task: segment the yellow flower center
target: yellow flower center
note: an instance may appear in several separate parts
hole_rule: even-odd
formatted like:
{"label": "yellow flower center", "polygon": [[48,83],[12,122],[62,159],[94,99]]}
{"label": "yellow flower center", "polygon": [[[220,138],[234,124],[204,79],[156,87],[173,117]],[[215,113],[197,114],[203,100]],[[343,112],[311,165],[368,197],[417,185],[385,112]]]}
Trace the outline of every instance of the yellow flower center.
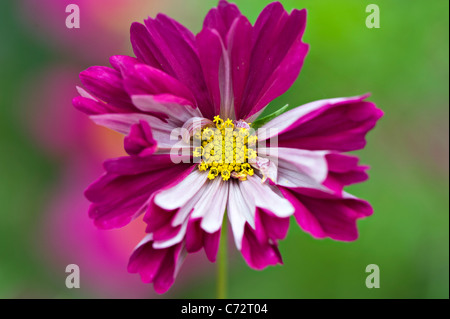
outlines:
{"label": "yellow flower center", "polygon": [[257,137],[250,128],[248,123],[241,121],[237,128],[230,118],[225,121],[218,116],[214,116],[215,127],[206,127],[197,131],[194,135],[194,145],[201,145],[194,148],[193,156],[201,161],[197,168],[201,171],[208,172],[208,177],[211,181],[220,175],[225,182],[232,177],[242,181],[246,180],[248,175],[252,176],[254,173],[253,169],[249,162],[255,159],[257,155],[256,148]]}

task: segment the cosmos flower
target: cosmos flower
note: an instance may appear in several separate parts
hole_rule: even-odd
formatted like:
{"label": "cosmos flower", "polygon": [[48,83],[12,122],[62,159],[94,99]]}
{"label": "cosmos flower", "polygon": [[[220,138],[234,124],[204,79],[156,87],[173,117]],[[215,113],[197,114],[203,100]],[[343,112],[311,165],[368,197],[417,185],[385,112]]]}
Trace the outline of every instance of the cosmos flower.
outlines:
{"label": "cosmos flower", "polygon": [[364,148],[366,133],[374,127],[382,112],[364,96],[316,101],[285,112],[280,111],[262,119],[257,117],[271,101],[285,92],[297,78],[309,47],[302,41],[306,20],[306,10],[293,10],[289,15],[279,2],[267,5],[253,26],[234,4],[222,0],[207,14],[202,31],[195,35],[177,22],[162,14],[131,26],[131,41],[136,58],[125,56],[111,56],[110,61],[112,68],[96,66],[81,72],[80,77],[85,89],[79,88],[80,96],[73,100],[74,106],[89,115],[94,122],[124,134],[124,147],[129,156],[107,160],[104,165],[106,173],[86,190],[86,196],[92,203],[88,213],[98,227],[106,229],[122,227],[143,213],[147,234],[130,257],[128,271],[140,274],[144,282],[153,283],[156,291],[162,294],[170,288],[185,256],[203,249],[210,261],[215,262],[223,222],[229,220],[236,246],[250,267],[260,269],[283,262],[276,243],[285,237],[289,226],[289,218],[292,214],[302,229],[315,237],[349,241],[357,239],[356,220],[373,214],[370,204],[345,192],[344,186],[367,180],[366,167],[358,165],[358,158],[342,153]]}

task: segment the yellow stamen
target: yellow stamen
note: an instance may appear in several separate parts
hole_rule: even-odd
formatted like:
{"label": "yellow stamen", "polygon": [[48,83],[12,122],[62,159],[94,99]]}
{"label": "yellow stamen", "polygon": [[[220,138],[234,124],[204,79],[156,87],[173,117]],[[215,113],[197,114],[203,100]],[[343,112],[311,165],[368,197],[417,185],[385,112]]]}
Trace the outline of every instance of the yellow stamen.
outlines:
{"label": "yellow stamen", "polygon": [[215,116],[213,122],[217,128],[209,127],[205,127],[202,131],[194,133],[194,139],[202,141],[200,146],[195,148],[193,153],[194,157],[201,157],[202,161],[198,166],[199,171],[208,171],[208,179],[212,180],[220,175],[225,182],[232,177],[241,181],[246,180],[248,175],[252,176],[254,171],[248,161],[256,158],[257,154],[254,145],[257,140],[256,135],[251,133],[249,129],[245,128],[234,129],[235,125],[231,119],[224,120],[219,116]]}

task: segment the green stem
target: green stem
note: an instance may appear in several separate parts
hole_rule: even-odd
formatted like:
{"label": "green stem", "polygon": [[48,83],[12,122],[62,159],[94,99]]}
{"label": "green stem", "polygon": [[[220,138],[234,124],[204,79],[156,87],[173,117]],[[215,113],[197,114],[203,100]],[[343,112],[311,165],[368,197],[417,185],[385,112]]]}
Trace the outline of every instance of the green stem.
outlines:
{"label": "green stem", "polygon": [[227,293],[227,221],[225,215],[224,222],[222,228],[220,241],[218,254],[217,269],[217,299],[226,299]]}

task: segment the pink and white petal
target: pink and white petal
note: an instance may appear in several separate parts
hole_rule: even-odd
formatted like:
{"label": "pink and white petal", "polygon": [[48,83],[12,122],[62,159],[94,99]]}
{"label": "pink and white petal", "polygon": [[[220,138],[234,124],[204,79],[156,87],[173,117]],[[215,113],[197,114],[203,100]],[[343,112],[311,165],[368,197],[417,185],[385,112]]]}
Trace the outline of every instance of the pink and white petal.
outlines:
{"label": "pink and white petal", "polygon": [[155,161],[153,167],[151,158],[146,158],[136,157],[132,159],[128,157],[109,161],[104,164],[108,172],[88,187],[84,194],[92,203],[89,210],[89,216],[93,219],[96,226],[103,229],[118,228],[124,226],[140,214],[147,208],[151,195],[157,191],[166,187],[170,187],[178,183],[186,176],[192,172],[194,166],[189,164],[182,164],[174,165],[167,159],[158,164]]}
{"label": "pink and white petal", "polygon": [[304,118],[308,119],[307,116],[311,113],[329,105],[337,105],[347,103],[359,102],[369,96],[367,94],[362,96],[358,96],[346,98],[340,98],[326,99],[315,101],[299,106],[280,115],[275,118],[262,126],[257,132],[258,136],[258,141],[266,140],[287,130],[294,124],[298,121]]}
{"label": "pink and white petal", "polygon": [[284,147],[315,150],[351,151],[365,147],[365,136],[375,125],[378,119],[382,117],[383,113],[380,109],[376,108],[375,103],[364,101],[368,95],[364,95],[350,98],[342,98],[323,100],[314,102],[298,107],[279,116],[262,127],[258,132],[258,140],[265,140],[277,134],[278,136],[278,147]]}
{"label": "pink and white petal", "polygon": [[293,189],[280,188],[282,192],[291,202],[295,208],[295,218],[302,229],[316,238],[324,238],[329,237],[336,240],[345,241],[355,241],[358,237],[358,232],[356,222],[357,220],[371,215],[373,211],[369,203],[344,192],[343,197],[334,195],[324,194],[320,197],[305,195],[301,189],[291,190]]}
{"label": "pink and white petal", "polygon": [[152,246],[156,249],[160,249],[167,248],[182,242],[185,236],[188,223],[187,220],[180,226],[182,227],[176,227],[179,228],[175,235],[174,236],[167,239],[161,240],[155,240]]}
{"label": "pink and white petal", "polygon": [[[131,127],[135,124],[137,124],[141,121],[146,121],[151,127],[153,137],[157,142],[158,149],[166,152],[171,150],[174,145],[179,141],[172,136],[178,137],[177,132],[181,129],[171,122],[166,122],[156,117],[150,115],[138,113],[128,113],[126,114],[108,114],[94,115],[90,116],[91,120],[95,123],[126,135],[130,134]],[[184,146],[188,148],[188,145]]]}
{"label": "pink and white petal", "polygon": [[158,128],[164,128],[164,132],[170,132],[174,128],[166,123],[162,120],[153,116],[145,114],[139,113],[125,113],[121,114],[107,114],[93,115],[89,117],[93,122],[97,124],[113,130],[122,134],[129,135],[132,125],[137,124],[141,121],[147,121],[153,130],[153,127]]}
{"label": "pink and white petal", "polygon": [[138,23],[133,23],[131,30],[131,39],[134,51],[137,57],[151,66],[161,70],[182,83],[192,92],[199,107],[203,115],[212,118],[212,112],[208,112],[212,107],[204,81],[203,75],[195,45],[195,39],[193,34],[187,29],[174,20],[164,15],[160,14],[154,19],[150,18],[145,21],[145,26]]}
{"label": "pink and white petal", "polygon": [[280,193],[276,187],[262,182],[260,177],[256,175],[248,177],[247,181],[241,183],[240,189],[241,189],[244,197],[248,200],[254,202],[256,207],[258,207],[269,210],[279,217],[286,217],[291,216],[294,212],[294,208],[290,202]]}
{"label": "pink and white petal", "polygon": [[135,106],[143,112],[156,113],[163,113],[171,123],[180,127],[191,118],[196,117],[201,117],[200,111],[192,106],[188,100],[169,94],[159,94],[155,95],[133,95],[132,100]]}
{"label": "pink and white petal", "polygon": [[177,79],[189,88],[195,97],[197,105],[204,117],[211,118],[214,116],[213,112],[214,110],[210,96],[206,86],[195,42],[195,38],[191,32],[172,19],[164,15],[160,14],[154,19],[150,18],[144,21],[149,33],[149,37],[153,45],[153,52],[161,67],[161,69],[171,76]]}
{"label": "pink and white petal", "polygon": [[165,255],[166,250],[157,250],[152,249],[152,235],[148,234],[136,247],[133,253],[130,258],[128,266],[128,272],[133,273],[139,273],[141,276],[141,280],[145,283],[151,283],[154,279],[157,273],[160,266],[161,262]]}

